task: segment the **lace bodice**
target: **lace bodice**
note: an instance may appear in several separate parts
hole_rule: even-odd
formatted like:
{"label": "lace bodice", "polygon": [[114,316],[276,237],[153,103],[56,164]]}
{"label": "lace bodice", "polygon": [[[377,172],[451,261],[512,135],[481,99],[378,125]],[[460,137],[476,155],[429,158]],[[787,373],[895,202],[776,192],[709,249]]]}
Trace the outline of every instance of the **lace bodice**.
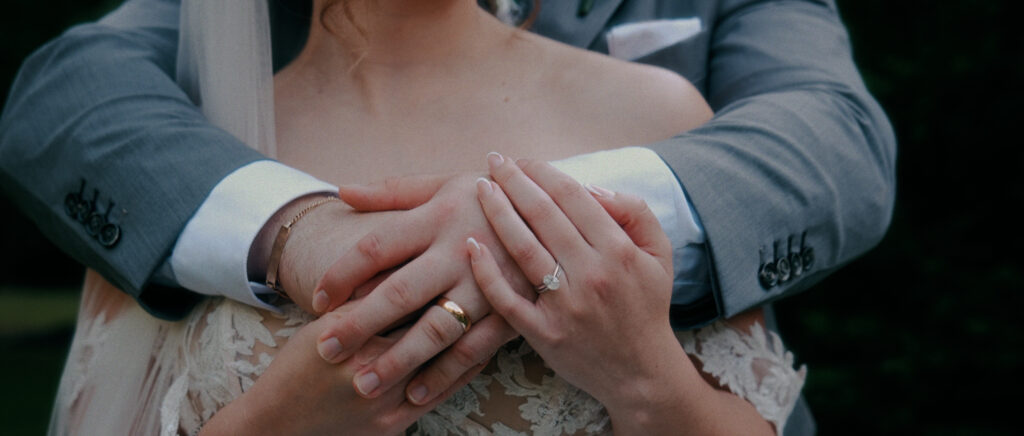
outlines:
{"label": "lace bodice", "polygon": [[[175,323],[153,319],[130,300],[117,310],[97,310],[89,304],[96,290],[118,292],[108,285],[90,286],[87,280],[81,317],[63,377],[51,426],[50,434],[195,434],[214,413],[251,387],[287,340],[299,327],[313,319],[294,306],[285,306],[281,315],[220,298],[209,298],[186,319]],[[503,347],[480,376],[405,431],[409,435],[593,435],[612,434],[609,417],[599,402],[552,372],[524,340],[515,341]],[[718,379],[720,384],[754,404],[759,412],[781,430],[799,395],[807,369],[793,370],[793,356],[784,349],[778,336],[755,324],[748,335],[718,322],[706,328],[676,334],[685,350],[703,363],[703,370]]]}

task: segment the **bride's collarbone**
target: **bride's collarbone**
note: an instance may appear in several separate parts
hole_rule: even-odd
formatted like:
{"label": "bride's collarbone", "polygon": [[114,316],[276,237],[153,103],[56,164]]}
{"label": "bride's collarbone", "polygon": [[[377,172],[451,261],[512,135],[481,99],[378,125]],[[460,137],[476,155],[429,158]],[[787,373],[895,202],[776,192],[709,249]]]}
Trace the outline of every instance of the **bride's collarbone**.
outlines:
{"label": "bride's collarbone", "polygon": [[[332,181],[337,174],[356,175],[374,180],[386,175],[483,169],[483,155],[492,150],[512,156],[550,160],[598,150],[641,144],[665,139],[703,122],[711,114],[702,98],[684,79],[665,70],[623,62],[580,50],[549,47],[539,51],[533,61],[505,71],[489,69],[489,75],[460,71],[456,78],[437,83],[404,84],[402,89],[410,92],[389,92],[386,98],[369,99],[351,95],[352,91],[312,92],[308,82],[304,89],[277,88],[278,146],[280,160]],[[463,79],[471,76],[487,80]]]}

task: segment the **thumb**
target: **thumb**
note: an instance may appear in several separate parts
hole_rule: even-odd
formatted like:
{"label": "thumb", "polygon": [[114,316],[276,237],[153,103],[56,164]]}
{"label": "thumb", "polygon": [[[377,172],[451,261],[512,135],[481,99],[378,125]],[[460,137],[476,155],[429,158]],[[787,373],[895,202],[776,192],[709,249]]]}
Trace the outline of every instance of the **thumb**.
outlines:
{"label": "thumb", "polygon": [[384,180],[361,185],[343,185],[339,187],[339,197],[356,210],[365,212],[376,211],[413,209],[429,201],[433,196],[453,175],[449,174],[435,174],[398,177],[389,177]]}
{"label": "thumb", "polygon": [[586,187],[609,214],[620,226],[637,246],[649,254],[659,259],[663,264],[671,268],[672,262],[672,249],[671,244],[659,221],[643,199],[634,195],[623,193],[617,193],[588,183]]}

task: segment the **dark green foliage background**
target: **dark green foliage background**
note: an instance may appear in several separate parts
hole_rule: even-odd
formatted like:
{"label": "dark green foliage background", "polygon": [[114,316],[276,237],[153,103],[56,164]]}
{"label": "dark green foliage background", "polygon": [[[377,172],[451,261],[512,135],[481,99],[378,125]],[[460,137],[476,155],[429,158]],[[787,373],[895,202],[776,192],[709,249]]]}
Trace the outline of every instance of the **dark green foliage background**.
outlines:
{"label": "dark green foliage background", "polygon": [[[1024,46],[1018,1],[842,0],[839,7],[852,35],[856,58],[869,86],[889,113],[900,141],[897,208],[889,234],[879,247],[813,289],[777,305],[782,334],[799,359],[811,367],[806,393],[818,419],[821,434],[916,434],[957,435],[1011,434],[1019,400],[1014,395],[1020,370],[1024,368],[1021,312],[1024,284],[1021,220],[1016,208],[1022,204],[1024,158],[1017,131],[1023,122]],[[0,372],[5,372],[0,417],[5,434],[39,434],[45,429],[52,395],[70,334],[70,325],[26,335],[0,331]],[[0,291],[31,286],[33,292],[71,292],[80,280],[82,268],[56,250],[5,198],[0,202]],[[4,38],[0,50],[0,96],[4,99],[22,58],[72,24],[93,19],[119,2],[110,0],[44,2],[17,0],[5,2],[0,22]]]}

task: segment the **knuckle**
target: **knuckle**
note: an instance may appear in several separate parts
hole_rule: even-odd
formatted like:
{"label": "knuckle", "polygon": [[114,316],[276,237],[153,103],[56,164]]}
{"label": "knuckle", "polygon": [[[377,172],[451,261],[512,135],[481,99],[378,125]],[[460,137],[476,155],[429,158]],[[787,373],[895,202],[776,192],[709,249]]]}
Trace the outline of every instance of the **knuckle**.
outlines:
{"label": "knuckle", "polygon": [[619,263],[632,263],[636,258],[638,249],[631,241],[624,237],[615,239],[609,247],[609,254],[612,261]]}
{"label": "knuckle", "polygon": [[[466,341],[458,341],[451,347],[449,351],[451,358],[458,368],[460,373],[476,365],[485,357],[485,353],[481,353],[476,347]],[[460,375],[455,373],[455,376]]]}
{"label": "knuckle", "polygon": [[513,245],[508,247],[509,254],[521,265],[531,265],[539,260],[540,252],[534,244],[526,242],[518,242]]}
{"label": "knuckle", "polygon": [[338,325],[341,328],[336,329],[335,332],[341,342],[348,346],[354,346],[356,342],[361,343],[371,335],[368,329],[355,319],[347,319],[349,320],[339,321]]}
{"label": "knuckle", "polygon": [[388,303],[393,307],[401,309],[406,309],[418,306],[412,285],[405,278],[394,275],[385,282],[389,285],[384,289],[384,295]]}
{"label": "knuckle", "polygon": [[[583,282],[583,286],[587,291],[592,292],[604,291],[612,286],[612,280],[608,275],[601,273],[591,273],[584,277]],[[571,305],[568,309],[576,309],[575,305]]]}
{"label": "knuckle", "polygon": [[378,357],[372,364],[373,370],[379,377],[382,386],[388,386],[391,380],[400,378],[416,365],[410,364],[393,353],[388,353]]}
{"label": "knuckle", "polygon": [[357,243],[357,249],[359,253],[369,259],[373,264],[378,265],[383,264],[384,249],[381,241],[378,235],[374,233],[370,233],[360,239]]}
{"label": "knuckle", "polygon": [[545,201],[536,201],[523,207],[523,215],[528,221],[536,223],[548,221],[555,217],[555,206]]}
{"label": "knuckle", "polygon": [[430,345],[436,350],[442,350],[454,341],[455,337],[450,333],[450,329],[444,326],[442,321],[436,317],[428,318],[423,326],[423,333]]}
{"label": "knuckle", "polygon": [[554,195],[564,198],[570,199],[583,198],[583,188],[577,181],[570,179],[562,179],[557,181],[553,189]]}

